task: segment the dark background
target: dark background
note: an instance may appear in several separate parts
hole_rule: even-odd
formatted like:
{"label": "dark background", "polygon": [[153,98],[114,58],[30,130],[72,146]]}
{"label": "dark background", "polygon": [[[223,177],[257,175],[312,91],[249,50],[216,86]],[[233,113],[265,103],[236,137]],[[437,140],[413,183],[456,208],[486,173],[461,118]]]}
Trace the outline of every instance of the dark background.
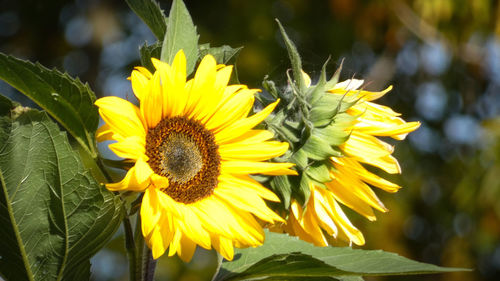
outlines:
{"label": "dark background", "polygon": [[[343,79],[362,78],[369,82],[368,89],[379,90],[393,84],[394,90],[378,102],[390,106],[407,120],[420,120],[422,127],[396,146],[395,154],[403,168],[403,176],[385,176],[405,187],[396,194],[377,193],[392,212],[378,215],[378,221],[370,223],[350,211],[349,217],[362,229],[367,241],[366,249],[385,249],[416,260],[440,265],[475,268],[471,273],[464,273],[408,277],[366,278],[372,280],[498,280],[500,274],[500,3],[492,0],[335,0],[325,1],[289,0],[257,0],[185,1],[200,34],[200,42],[218,45],[244,46],[237,63],[240,81],[252,87],[258,87],[266,73],[281,86],[286,86],[285,71],[290,66],[274,20],[280,19],[302,55],[305,70],[314,78],[327,58],[331,55],[330,74],[344,58]],[[134,65],[139,65],[138,47],[145,41],[153,43],[156,38],[123,1],[63,1],[0,0],[0,51],[63,70],[88,82],[98,95],[132,96],[132,90],[127,79]],[[213,252],[199,250],[191,263],[185,265],[176,258],[162,258],[157,269],[157,280],[210,280],[216,265]],[[118,234],[110,244],[93,258],[93,280],[127,280],[127,262],[122,249],[122,236]],[[0,92],[29,106],[28,101],[4,83],[0,81]],[[161,1],[161,7],[168,12],[170,1]]]}

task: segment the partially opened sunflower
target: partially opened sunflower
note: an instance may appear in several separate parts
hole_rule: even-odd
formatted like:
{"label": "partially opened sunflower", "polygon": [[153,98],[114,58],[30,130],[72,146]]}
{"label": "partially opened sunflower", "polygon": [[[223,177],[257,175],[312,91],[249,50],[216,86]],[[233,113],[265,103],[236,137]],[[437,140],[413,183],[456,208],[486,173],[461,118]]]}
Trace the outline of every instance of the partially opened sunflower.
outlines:
{"label": "partially opened sunflower", "polygon": [[[407,134],[415,130],[420,126],[420,122],[405,122],[398,113],[394,112],[391,108],[371,102],[389,92],[392,87],[380,92],[372,92],[358,89],[362,86],[363,80],[351,79],[337,84],[331,89],[322,94],[327,95],[356,96],[360,100],[348,109],[347,113],[353,117],[354,121],[344,129],[351,135],[339,148],[343,155],[339,157],[330,157],[330,182],[325,183],[326,188],[310,183],[310,197],[305,207],[295,200],[291,204],[289,217],[284,230],[318,246],[328,246],[328,236],[338,238],[360,245],[365,243],[363,235],[350,221],[342,209],[342,204],[372,221],[376,220],[373,209],[386,212],[386,208],[370,186],[376,187],[388,192],[395,192],[401,187],[367,170],[363,165],[367,165],[379,168],[388,173],[393,174],[402,172],[397,160],[391,155],[394,147],[376,137],[390,137],[397,140],[403,140]],[[307,74],[303,73],[306,84],[310,85],[311,81]]]}
{"label": "partially opened sunflower", "polygon": [[144,192],[140,211],[142,232],[155,260],[167,250],[170,256],[177,253],[185,262],[190,260],[197,245],[207,249],[214,248],[230,261],[233,257],[233,247],[257,246],[263,244],[264,234],[259,220],[270,224],[283,220],[267,206],[264,200],[279,201],[276,195],[251,178],[249,174],[283,175],[296,173],[289,169],[293,164],[287,163],[273,163],[266,160],[282,155],[288,148],[288,144],[271,140],[273,134],[265,130],[252,130],[273,111],[277,101],[254,115],[248,116],[253,106],[255,90],[242,85],[228,85],[232,70],[231,66],[217,65],[215,60],[210,54],[203,58],[193,79],[186,81],[186,58],[181,50],[175,57],[172,65],[153,59],[156,72],[150,73],[146,68],[138,67],[132,72],[131,81],[134,94],[140,102],[140,107],[118,97],[105,97],[96,101],[101,116],[105,123],[97,132],[98,141],[115,140],[109,147],[117,155],[135,162],[122,181],[105,185],[112,191],[131,191]]}

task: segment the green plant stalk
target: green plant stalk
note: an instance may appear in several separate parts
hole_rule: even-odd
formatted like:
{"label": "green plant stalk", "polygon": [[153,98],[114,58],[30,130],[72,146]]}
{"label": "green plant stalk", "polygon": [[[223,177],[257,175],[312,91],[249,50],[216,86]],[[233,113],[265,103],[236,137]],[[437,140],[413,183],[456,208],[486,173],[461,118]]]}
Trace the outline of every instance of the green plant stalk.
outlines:
{"label": "green plant stalk", "polygon": [[144,242],[143,245],[143,265],[142,269],[143,273],[143,281],[153,281],[157,262],[152,256],[152,252],[149,248]]}
{"label": "green plant stalk", "polygon": [[[125,211],[123,222],[125,238],[125,246],[129,263],[129,279],[132,281],[143,281],[143,254],[144,240],[140,231],[140,215],[137,215],[137,221],[135,235],[132,229],[132,224],[131,226],[129,215],[125,207],[123,209],[124,213]],[[102,158],[100,157],[94,158],[97,165],[108,182],[112,182],[113,180],[109,173],[108,173]]]}
{"label": "green plant stalk", "polygon": [[124,228],[125,232],[125,245],[127,253],[129,264],[129,279],[132,281],[141,281],[141,271],[142,267],[138,261],[137,251],[136,246],[134,240],[134,235],[132,231],[132,227],[130,222],[129,217],[125,217],[123,221]]}

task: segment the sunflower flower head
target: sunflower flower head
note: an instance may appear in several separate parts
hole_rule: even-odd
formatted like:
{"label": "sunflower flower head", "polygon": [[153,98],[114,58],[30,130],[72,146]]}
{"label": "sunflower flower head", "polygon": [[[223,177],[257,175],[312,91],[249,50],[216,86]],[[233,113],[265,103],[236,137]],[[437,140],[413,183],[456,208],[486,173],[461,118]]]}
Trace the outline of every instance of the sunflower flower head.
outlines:
{"label": "sunflower flower head", "polygon": [[343,210],[346,206],[372,221],[376,219],[373,209],[386,212],[386,208],[370,187],[376,187],[389,192],[395,192],[401,187],[367,170],[366,165],[376,167],[392,174],[401,172],[398,161],[391,155],[394,147],[376,137],[391,137],[400,141],[420,126],[420,122],[406,122],[390,108],[371,102],[381,97],[391,90],[392,86],[383,91],[377,92],[366,91],[363,87],[364,80],[351,79],[339,83],[341,65],[331,79],[326,78],[326,62],[315,85],[302,69],[302,62],[295,46],[278,20],[279,27],[288,52],[292,67],[293,79],[288,75],[288,87],[278,90],[272,81],[265,80],[263,85],[269,94],[267,99],[260,99],[264,105],[270,104],[279,98],[283,100],[272,115],[265,120],[268,129],[275,132],[280,139],[290,144],[290,150],[282,157],[281,161],[295,163],[298,176],[283,175],[272,178],[269,184],[271,188],[281,198],[280,212],[286,216],[287,220],[286,224],[278,224],[270,228],[274,231],[286,232],[318,246],[326,246],[338,239],[361,245],[365,243],[363,235],[350,221]]}
{"label": "sunflower flower head", "polygon": [[131,74],[132,89],[141,105],[137,106],[121,98],[109,96],[96,101],[101,116],[105,123],[97,132],[98,141],[113,140],[109,147],[117,155],[134,163],[121,182],[106,184],[108,190],[144,192],[140,210],[142,233],[155,259],[167,252],[169,256],[176,254],[185,261],[190,261],[197,245],[207,249],[214,248],[230,261],[233,257],[234,247],[260,246],[264,241],[263,222],[270,224],[283,220],[267,206],[265,200],[279,202],[277,196],[249,176],[253,174],[276,175],[289,175],[297,173],[291,170],[292,163],[275,163],[266,161],[283,154],[289,149],[287,143],[272,140],[273,135],[270,131],[252,129],[266,118],[277,105],[278,100],[257,113],[250,115],[257,90],[248,88],[244,85],[228,85],[233,66],[218,65],[213,57],[208,55],[202,59],[193,79],[186,80],[186,59],[183,52],[179,50],[171,65],[155,59],[151,60],[156,70],[152,73],[143,67],[137,67]]}

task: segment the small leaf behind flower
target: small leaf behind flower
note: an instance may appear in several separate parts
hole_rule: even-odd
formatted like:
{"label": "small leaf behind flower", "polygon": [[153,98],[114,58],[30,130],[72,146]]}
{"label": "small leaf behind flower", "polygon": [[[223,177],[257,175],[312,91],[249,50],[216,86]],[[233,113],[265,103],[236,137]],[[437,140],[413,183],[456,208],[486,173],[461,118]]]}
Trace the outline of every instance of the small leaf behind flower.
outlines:
{"label": "small leaf behind flower", "polygon": [[[233,262],[224,261],[214,280],[218,281],[235,280],[301,280],[298,278],[307,278],[307,280],[328,280],[332,278],[340,280],[362,280],[360,276],[387,275],[422,274],[466,271],[467,269],[441,267],[410,260],[396,254],[377,250],[361,250],[348,247],[318,247],[285,234],[281,234],[266,232],[266,240],[262,247],[242,249],[236,249]],[[313,269],[309,272],[305,267]]]}
{"label": "small leaf behind flower", "polygon": [[151,60],[151,58],[153,58],[160,59],[161,55],[161,51],[162,45],[159,41],[151,45],[148,45],[146,41],[140,48],[140,52],[141,64],[148,69],[151,73],[155,73],[155,68]]}
{"label": "small leaf behind flower", "polygon": [[179,50],[183,50],[187,60],[186,65],[187,75],[191,74],[198,59],[198,38],[199,36],[194,25],[191,17],[185,5],[182,0],[174,0],[169,14],[166,34],[163,43],[161,54],[161,60],[170,64],[172,63],[175,56]]}
{"label": "small leaf behind flower", "polygon": [[207,44],[200,46],[200,57],[202,57],[208,54],[213,55],[216,60],[218,64],[231,64],[235,61],[243,47],[233,48],[231,46],[225,45],[218,47],[211,47]]}
{"label": "small leaf behind flower", "polygon": [[153,0],[125,0],[129,6],[149,27],[153,33],[159,40],[163,40],[166,30],[166,20],[162,10],[157,2]]}
{"label": "small leaf behind flower", "polygon": [[27,96],[45,110],[65,128],[93,157],[97,157],[97,152],[95,144],[94,136],[99,120],[97,107],[93,104],[96,98],[95,95],[88,85],[83,83],[77,78],[73,78],[66,73],[62,73],[55,69],[51,70],[39,64],[34,64],[28,61],[22,60],[0,53],[0,78]]}
{"label": "small leaf behind flower", "polygon": [[0,204],[0,275],[9,280],[75,280],[90,280],[90,257],[106,244],[120,225],[122,214],[119,199],[99,184],[95,180],[84,167],[79,157],[70,146],[66,134],[60,131],[57,125],[46,114],[32,110],[26,111],[13,121],[9,116],[0,116],[1,123],[9,122],[10,126],[0,126]]}

